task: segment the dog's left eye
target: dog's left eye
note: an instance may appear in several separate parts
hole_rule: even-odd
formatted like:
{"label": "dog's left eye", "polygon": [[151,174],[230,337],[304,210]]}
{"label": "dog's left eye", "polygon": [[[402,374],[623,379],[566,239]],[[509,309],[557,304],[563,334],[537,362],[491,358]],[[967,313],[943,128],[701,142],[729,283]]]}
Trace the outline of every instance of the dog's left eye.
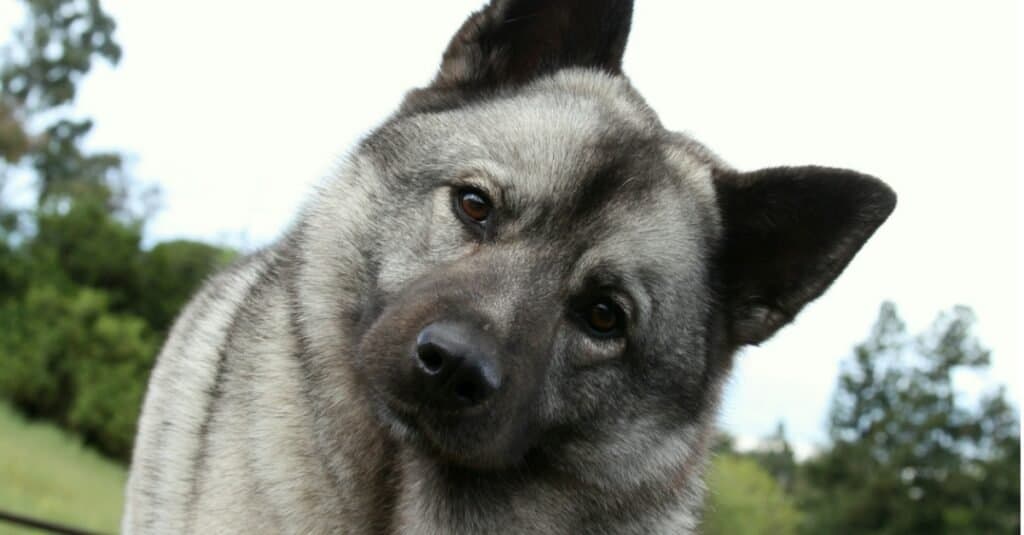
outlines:
{"label": "dog's left eye", "polygon": [[472,189],[462,189],[457,192],[456,199],[457,208],[459,215],[475,223],[480,224],[485,223],[490,217],[492,210],[491,204],[484,194]]}

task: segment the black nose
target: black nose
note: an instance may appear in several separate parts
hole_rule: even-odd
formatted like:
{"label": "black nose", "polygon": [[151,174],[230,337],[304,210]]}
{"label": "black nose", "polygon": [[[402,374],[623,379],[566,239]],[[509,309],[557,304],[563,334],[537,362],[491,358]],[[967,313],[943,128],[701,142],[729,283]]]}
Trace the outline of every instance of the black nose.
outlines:
{"label": "black nose", "polygon": [[481,331],[466,324],[454,322],[437,322],[429,325],[422,330],[417,337],[414,357],[418,379],[422,384],[425,394],[436,404],[444,408],[455,409],[478,405],[495,393],[501,385],[502,375],[496,356],[496,345],[492,337]]}

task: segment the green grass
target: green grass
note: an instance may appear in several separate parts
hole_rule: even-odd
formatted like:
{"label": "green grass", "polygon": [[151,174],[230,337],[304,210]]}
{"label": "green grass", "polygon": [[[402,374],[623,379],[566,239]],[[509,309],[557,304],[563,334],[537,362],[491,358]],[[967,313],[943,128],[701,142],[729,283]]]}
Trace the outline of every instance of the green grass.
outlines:
{"label": "green grass", "polygon": [[[81,445],[80,441],[51,424],[27,421],[6,404],[0,402],[0,509],[14,513],[102,533],[116,533],[121,512],[126,471],[125,467],[107,459]],[[10,524],[0,523],[0,534],[27,534],[40,532],[16,529]]]}

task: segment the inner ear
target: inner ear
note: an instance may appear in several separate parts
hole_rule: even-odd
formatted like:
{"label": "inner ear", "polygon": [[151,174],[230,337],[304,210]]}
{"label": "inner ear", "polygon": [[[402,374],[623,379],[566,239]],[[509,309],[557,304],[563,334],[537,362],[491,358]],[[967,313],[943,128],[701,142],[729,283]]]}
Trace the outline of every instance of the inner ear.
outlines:
{"label": "inner ear", "polygon": [[823,293],[848,264],[856,253],[895,208],[896,194],[878,179],[852,171],[819,167],[783,167],[747,173],[719,172],[714,182],[725,231],[717,262],[733,342],[737,345],[761,343],[793,319],[803,306]]}
{"label": "inner ear", "polygon": [[492,0],[487,6],[470,16],[453,38],[445,52],[440,70],[433,84],[435,88],[487,89],[507,85],[516,85],[567,67],[592,67],[612,73],[621,73],[621,63],[631,23],[633,0]]}

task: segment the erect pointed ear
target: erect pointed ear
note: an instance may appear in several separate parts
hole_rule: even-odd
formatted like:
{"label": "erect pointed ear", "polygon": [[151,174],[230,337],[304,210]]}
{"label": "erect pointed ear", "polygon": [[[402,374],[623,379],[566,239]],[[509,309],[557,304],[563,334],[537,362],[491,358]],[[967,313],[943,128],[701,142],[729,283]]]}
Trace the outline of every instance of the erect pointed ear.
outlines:
{"label": "erect pointed ear", "polygon": [[486,7],[470,16],[450,42],[433,86],[439,88],[483,89],[519,84],[566,67],[591,67],[618,74],[631,23],[633,0],[492,0]]}
{"label": "erect pointed ear", "polygon": [[851,171],[819,167],[769,168],[751,173],[719,172],[715,178],[715,187],[725,229],[717,265],[723,285],[726,312],[729,316],[730,338],[735,345],[759,344],[792,320],[805,304],[819,296],[838,276],[861,247],[895,208],[896,194],[878,179]]}

